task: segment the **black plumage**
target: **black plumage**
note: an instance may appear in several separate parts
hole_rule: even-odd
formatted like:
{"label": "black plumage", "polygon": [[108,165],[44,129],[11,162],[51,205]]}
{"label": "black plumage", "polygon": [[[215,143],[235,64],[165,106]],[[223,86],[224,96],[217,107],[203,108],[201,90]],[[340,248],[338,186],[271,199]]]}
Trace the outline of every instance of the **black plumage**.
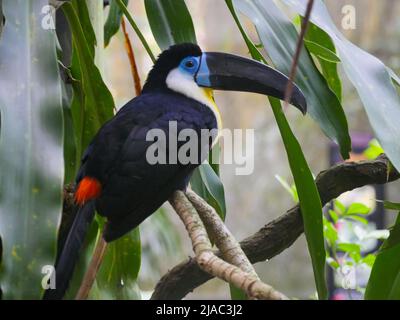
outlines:
{"label": "black plumage", "polygon": [[[171,137],[176,140],[181,130],[189,128],[195,130],[201,137],[201,129],[215,129],[217,125],[216,117],[209,107],[182,94],[173,91],[168,88],[165,81],[169,71],[177,67],[182,59],[188,56],[199,56],[202,52],[197,45],[185,44],[172,47],[162,53],[149,75],[141,95],[128,102],[117,114],[100,129],[83,155],[76,181],[77,187],[84,177],[94,178],[100,182],[102,189],[99,197],[87,203],[79,209],[68,235],[56,262],[56,278],[57,285],[55,290],[46,290],[44,299],[61,299],[65,294],[89,225],[94,216],[94,210],[108,219],[103,235],[104,239],[109,242],[122,236],[137,226],[161,206],[177,189],[186,189],[193,169],[200,164],[203,159],[198,159],[197,163],[184,164],[180,163],[150,164],[146,158],[147,148],[155,142],[146,140],[147,132],[152,129],[160,129],[165,132],[167,139],[167,157],[168,161],[169,122],[176,122],[178,135]],[[206,140],[204,145],[198,145],[198,155],[203,149],[210,150],[212,140]],[[187,141],[176,141],[178,148]]]}

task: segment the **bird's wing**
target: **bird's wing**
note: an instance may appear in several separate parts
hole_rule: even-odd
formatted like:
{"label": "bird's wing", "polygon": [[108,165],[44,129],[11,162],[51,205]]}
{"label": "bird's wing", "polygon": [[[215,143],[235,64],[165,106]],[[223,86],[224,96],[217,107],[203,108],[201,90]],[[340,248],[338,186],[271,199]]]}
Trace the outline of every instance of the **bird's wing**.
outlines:
{"label": "bird's wing", "polygon": [[[204,114],[193,109],[193,102],[182,99],[173,99],[163,96],[150,95],[139,97],[126,106],[110,121],[101,129],[91,145],[83,163],[79,177],[89,176],[98,178],[102,185],[102,192],[96,203],[97,211],[102,215],[107,217],[109,222],[105,235],[108,240],[112,240],[122,235],[136,226],[155,211],[175,190],[184,188],[192,170],[199,164],[182,164],[178,163],[158,164],[150,164],[146,157],[147,148],[155,142],[146,140],[146,135],[150,129],[160,129],[165,133],[168,141],[169,121],[176,121],[177,132],[189,128],[194,129],[200,137],[200,130],[209,126],[209,120]],[[167,161],[170,150],[168,143],[166,147]],[[178,141],[178,148],[186,142]]]}
{"label": "bird's wing", "polygon": [[163,113],[162,106],[154,105],[153,99],[147,95],[142,95],[130,101],[123,107],[119,110],[115,116],[102,126],[84,153],[81,162],[81,166],[76,179],[77,185],[83,177],[88,176],[96,178],[103,183],[109,171],[114,165],[121,149],[130,133],[138,126],[144,126],[158,117]]}
{"label": "bird's wing", "polygon": [[[175,190],[184,189],[192,171],[200,162],[193,164],[169,163],[169,154],[176,152],[175,148],[170,149],[168,135],[168,121],[178,121],[177,128],[178,133],[183,129],[191,128],[200,133],[201,121],[190,117],[182,118],[180,113],[166,112],[145,126],[138,125],[132,130],[121,149],[115,165],[108,176],[101,196],[98,200],[98,210],[100,214],[107,216],[109,223],[105,234],[106,240],[112,240],[135,227],[152,213],[168,199]],[[149,162],[146,154],[148,149],[154,142],[146,140],[146,134],[150,129],[161,129],[166,135],[166,142],[165,151],[167,163],[162,164],[158,163],[153,164]],[[177,141],[178,150],[186,141]]]}

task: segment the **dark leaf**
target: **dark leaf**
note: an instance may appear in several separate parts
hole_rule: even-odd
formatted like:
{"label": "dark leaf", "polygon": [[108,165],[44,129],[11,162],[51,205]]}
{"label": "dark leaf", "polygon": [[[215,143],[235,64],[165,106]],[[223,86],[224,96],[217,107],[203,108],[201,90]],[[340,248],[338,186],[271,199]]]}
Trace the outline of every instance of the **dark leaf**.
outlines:
{"label": "dark leaf", "polygon": [[[104,45],[107,47],[111,39],[118,31],[120,27],[122,17],[123,13],[115,0],[110,0],[110,7],[109,12],[104,28]],[[122,0],[125,6],[127,6],[129,0]]]}
{"label": "dark leaf", "polygon": [[154,36],[162,51],[163,50],[174,44],[188,42],[195,43],[197,42],[193,23],[191,17],[184,0],[144,0],[146,13]]}

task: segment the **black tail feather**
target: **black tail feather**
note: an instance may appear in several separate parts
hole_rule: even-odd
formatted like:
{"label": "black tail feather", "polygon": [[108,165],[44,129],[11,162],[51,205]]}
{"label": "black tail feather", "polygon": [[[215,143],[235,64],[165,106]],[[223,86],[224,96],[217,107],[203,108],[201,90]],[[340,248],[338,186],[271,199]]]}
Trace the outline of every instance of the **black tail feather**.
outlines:
{"label": "black tail feather", "polygon": [[79,257],[80,250],[83,244],[88,229],[94,217],[95,211],[95,201],[90,201],[78,210],[71,228],[62,250],[58,255],[55,268],[56,272],[56,289],[47,289],[44,294],[43,299],[46,300],[59,300],[63,298],[73,274],[75,266]]}

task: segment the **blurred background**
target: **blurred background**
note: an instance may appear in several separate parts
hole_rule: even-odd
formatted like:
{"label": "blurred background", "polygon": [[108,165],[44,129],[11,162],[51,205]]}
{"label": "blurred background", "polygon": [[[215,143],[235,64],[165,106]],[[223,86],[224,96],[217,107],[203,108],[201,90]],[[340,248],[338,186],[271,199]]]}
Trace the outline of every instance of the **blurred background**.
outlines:
{"label": "blurred background", "polygon": [[[226,223],[239,241],[252,234],[269,221],[284,213],[296,203],[277,180],[276,174],[292,184],[292,179],[281,139],[267,99],[253,94],[216,92],[215,99],[221,111],[225,129],[248,128],[255,130],[255,146],[254,173],[247,176],[236,176],[234,165],[221,165],[221,176],[224,184],[227,209]],[[330,12],[338,27],[353,43],[377,57],[399,74],[400,66],[400,0],[325,0]],[[189,239],[177,217],[166,204],[163,209],[148,219],[141,226],[142,250],[142,262],[139,285],[146,298],[159,278],[171,268],[192,253]],[[203,50],[228,52],[247,56],[247,49],[223,0],[185,0],[194,21],[198,41]],[[256,269],[262,279],[290,297],[311,298],[315,290],[312,268],[304,236],[301,236],[292,247],[273,259],[257,264]],[[331,144],[311,118],[303,116],[289,108],[287,114],[290,123],[299,140],[312,171],[316,175],[331,165]],[[134,87],[124,46],[123,36],[120,32],[111,42],[105,53],[105,78],[117,104],[120,107],[134,96]],[[349,124],[351,134],[356,136],[373,135],[366,116],[355,90],[343,76],[343,105]],[[212,280],[188,295],[188,299],[229,299],[229,287],[220,280]],[[129,9],[154,51],[159,50],[149,28],[142,1],[130,1]],[[132,30],[128,26],[143,84],[152,63]],[[342,8],[346,5],[353,5],[356,11],[356,28],[352,30],[343,30],[340,23],[343,18]],[[386,199],[400,202],[400,186],[392,184],[384,190]],[[387,214],[384,219],[385,225],[390,225],[394,216]],[[255,40],[257,36],[254,29],[250,34]]]}

